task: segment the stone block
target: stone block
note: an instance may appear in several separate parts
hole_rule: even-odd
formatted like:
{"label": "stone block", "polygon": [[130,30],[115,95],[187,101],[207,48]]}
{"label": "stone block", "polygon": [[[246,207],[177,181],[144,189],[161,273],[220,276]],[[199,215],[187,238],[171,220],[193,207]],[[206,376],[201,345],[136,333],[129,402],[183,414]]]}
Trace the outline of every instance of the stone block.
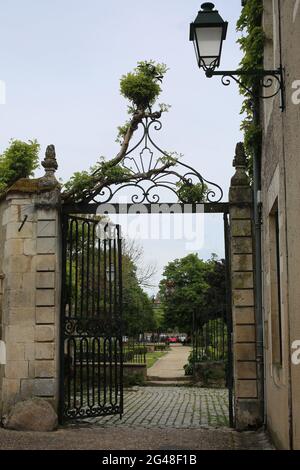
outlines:
{"label": "stone block", "polygon": [[40,273],[37,273],[36,276],[36,287],[39,288],[52,288],[52,290],[55,286],[55,273],[51,272],[44,272]]}
{"label": "stone block", "polygon": [[6,233],[7,240],[12,239],[27,239],[25,238],[33,239],[35,236],[35,229],[34,224],[35,223],[26,221],[21,230],[19,232],[20,226],[20,222],[9,222],[7,225],[7,235]]}
{"label": "stone block", "polygon": [[12,273],[22,273],[31,272],[32,268],[32,258],[29,256],[22,255],[18,255],[16,256],[10,256],[8,260],[8,270]]}
{"label": "stone block", "polygon": [[20,212],[19,207],[18,205],[14,205],[10,203],[3,213],[2,224],[3,225],[5,225],[10,222],[19,222],[20,218]]}
{"label": "stone block", "polygon": [[22,316],[20,317],[26,318],[27,313],[31,314],[31,307],[35,307],[35,297],[34,284],[33,286],[32,284],[31,289],[15,290],[10,291],[9,301],[10,309],[14,309],[12,313],[20,311],[20,308],[24,308],[24,317]]}
{"label": "stone block", "polygon": [[237,397],[235,408],[235,426],[238,431],[243,431],[251,429],[258,429],[262,426],[263,422],[263,410],[258,399],[238,399]]}
{"label": "stone block", "polygon": [[244,343],[256,342],[255,341],[256,337],[255,330],[255,326],[253,325],[236,325],[235,330],[235,342]]}
{"label": "stone block", "polygon": [[56,238],[37,238],[37,253],[40,254],[53,254],[55,253],[56,245]]}
{"label": "stone block", "polygon": [[36,239],[25,239],[24,242],[24,254],[26,255],[33,256],[36,254],[37,250],[36,243]]}
{"label": "stone block", "polygon": [[238,379],[256,379],[257,377],[257,371],[256,362],[244,362],[238,361],[236,364],[236,375]]}
{"label": "stone block", "polygon": [[233,237],[232,240],[232,253],[235,254],[252,254],[253,252],[253,241],[251,237]]}
{"label": "stone block", "polygon": [[22,255],[23,253],[24,243],[28,240],[16,239],[10,239],[5,242],[5,245],[4,250],[7,257],[11,256]]}
{"label": "stone block", "polygon": [[50,325],[46,325],[48,326],[36,326],[35,331],[35,338],[36,342],[46,342],[53,341],[54,339],[54,327]]}
{"label": "stone block", "polygon": [[234,354],[235,360],[246,361],[255,361],[256,359],[256,352],[255,343],[245,343],[243,344],[234,344]]}
{"label": "stone block", "polygon": [[56,221],[56,210],[54,209],[48,209],[44,208],[46,209],[38,209],[37,212],[37,219],[40,221],[46,220],[49,221],[51,220]]}
{"label": "stone block", "polygon": [[18,343],[14,344],[9,342],[6,346],[6,357],[7,361],[24,361],[25,357],[25,344],[21,343]]}
{"label": "stone block", "polygon": [[54,343],[36,343],[35,346],[35,356],[36,360],[44,359],[47,360],[54,359]]}
{"label": "stone block", "polygon": [[34,326],[25,326],[17,324],[16,325],[12,325],[7,327],[6,329],[7,333],[7,342],[18,343],[24,343],[28,342],[29,343],[34,341],[34,334],[35,330]]}
{"label": "stone block", "polygon": [[34,381],[34,394],[35,396],[44,397],[50,397],[55,395],[55,381],[54,379],[42,378],[36,378]]}
{"label": "stone block", "polygon": [[253,272],[233,272],[232,279],[232,283],[233,289],[249,289],[253,288]]}
{"label": "stone block", "polygon": [[233,310],[233,323],[236,324],[254,324],[255,322],[255,315],[254,308],[252,307],[234,307]]}
{"label": "stone block", "polygon": [[11,379],[5,378],[3,379],[2,390],[3,402],[7,404],[10,404],[16,402],[20,394],[20,380],[18,379]]}
{"label": "stone block", "polygon": [[55,312],[54,307],[36,307],[36,323],[39,324],[53,324],[55,321]]}
{"label": "stone block", "polygon": [[233,237],[247,237],[252,236],[252,227],[251,220],[240,220],[236,219],[231,221],[231,233]]}
{"label": "stone block", "polygon": [[230,208],[230,215],[232,218],[233,219],[251,219],[251,208],[249,207],[242,207],[234,206]]}
{"label": "stone block", "polygon": [[36,306],[54,306],[55,304],[55,290],[53,289],[37,289],[36,292]]}
{"label": "stone block", "polygon": [[23,288],[23,274],[21,273],[10,273],[6,276],[7,282],[7,287],[8,285],[11,290],[18,290]]}
{"label": "stone block", "polygon": [[56,237],[56,221],[50,220],[38,220],[37,229],[37,236],[40,237]]}
{"label": "stone block", "polygon": [[36,268],[37,272],[50,271],[55,271],[56,267],[56,257],[53,255],[38,255],[37,258],[36,264]]}
{"label": "stone block", "polygon": [[35,361],[35,377],[38,378],[53,378],[55,373],[55,365],[53,360],[42,360],[38,361]]}
{"label": "stone block", "polygon": [[253,256],[248,254],[249,255],[242,254],[236,255],[238,254],[234,254],[232,257],[232,271],[239,272],[249,271],[253,271]]}
{"label": "stone block", "polygon": [[29,361],[34,361],[35,357],[35,343],[31,342],[33,343],[26,343],[25,346],[25,359]]}
{"label": "stone block", "polygon": [[28,361],[22,360],[24,361],[19,360],[21,361],[7,361],[7,363],[5,367],[5,376],[9,379],[19,379],[28,377]]}
{"label": "stone block", "polygon": [[233,303],[235,307],[253,307],[254,305],[254,294],[253,289],[237,289],[233,290]]}
{"label": "stone block", "polygon": [[34,292],[35,291],[34,286],[35,288],[35,272],[32,272],[28,273],[24,273],[23,276],[23,280],[22,287],[25,291],[26,290]]}
{"label": "stone block", "polygon": [[257,381],[255,380],[237,380],[236,387],[236,396],[239,398],[257,398]]}
{"label": "stone block", "polygon": [[34,397],[34,379],[32,378],[28,379],[22,379],[21,382],[20,392],[21,396],[22,399],[31,398],[33,395]]}

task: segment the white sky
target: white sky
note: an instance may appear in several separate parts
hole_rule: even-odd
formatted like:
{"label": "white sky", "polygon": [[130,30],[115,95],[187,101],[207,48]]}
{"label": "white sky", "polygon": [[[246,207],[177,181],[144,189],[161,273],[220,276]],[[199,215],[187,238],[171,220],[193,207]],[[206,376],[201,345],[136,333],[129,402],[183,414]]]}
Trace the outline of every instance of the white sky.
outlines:
{"label": "white sky", "polygon": [[[59,167],[57,176],[66,181],[74,171],[86,169],[101,155],[111,158],[119,149],[115,142],[117,126],[126,120],[126,101],[119,95],[119,80],[122,75],[133,69],[137,61],[151,59],[166,63],[170,69],[164,82],[164,91],[160,101],[173,105],[170,111],[163,119],[164,126],[157,141],[160,146],[184,154],[184,161],[193,166],[206,178],[219,184],[224,190],[226,201],[230,178],[233,174],[232,163],[236,142],[241,140],[239,113],[242,101],[235,83],[226,88],[220,84],[219,78],[207,79],[197,67],[192,44],[189,40],[189,23],[194,20],[201,3],[197,0],[111,0],[106,2],[99,0],[1,0],[0,55],[0,79],[6,83],[6,105],[0,105],[0,152],[4,149],[11,137],[25,140],[36,138],[44,151],[47,144],[55,144]],[[228,37],[224,45],[221,69],[236,69],[241,56],[236,40],[235,24],[241,9],[241,0],[217,0],[216,6],[224,20],[229,21]],[[159,267],[155,282],[159,282],[163,267],[168,261],[188,254],[184,241],[148,241],[143,243],[145,250],[144,262],[154,262]],[[207,215],[204,222],[204,245],[199,251],[201,257],[208,258],[213,251],[223,256],[223,229],[221,216]]]}

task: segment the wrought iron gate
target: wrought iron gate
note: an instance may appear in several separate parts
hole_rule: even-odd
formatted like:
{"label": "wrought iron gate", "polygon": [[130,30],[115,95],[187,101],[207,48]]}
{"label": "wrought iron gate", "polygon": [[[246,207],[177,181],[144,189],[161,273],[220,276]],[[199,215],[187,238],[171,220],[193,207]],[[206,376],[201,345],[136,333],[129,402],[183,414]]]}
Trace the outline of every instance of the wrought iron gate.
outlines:
{"label": "wrought iron gate", "polygon": [[61,325],[61,348],[60,415],[61,421],[68,419],[117,414],[123,415],[123,364],[122,341],[122,246],[119,225],[101,224],[96,216],[63,215],[62,292]]}

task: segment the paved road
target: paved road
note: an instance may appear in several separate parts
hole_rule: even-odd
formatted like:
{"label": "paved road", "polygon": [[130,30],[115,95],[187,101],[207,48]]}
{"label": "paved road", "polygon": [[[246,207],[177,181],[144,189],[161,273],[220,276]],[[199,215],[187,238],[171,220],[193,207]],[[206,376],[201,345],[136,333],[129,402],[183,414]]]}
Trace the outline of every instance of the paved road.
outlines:
{"label": "paved road", "polygon": [[214,426],[228,426],[228,391],[225,389],[204,389],[197,387],[178,387],[180,386],[154,387],[149,386],[145,387],[136,387],[132,390],[126,390],[124,394],[124,414],[121,421],[118,416],[112,416],[93,418],[89,418],[83,422],[103,427],[118,428],[128,427],[155,428],[169,429],[172,428],[191,429],[198,428],[203,425]]}
{"label": "paved road", "polygon": [[179,345],[171,346],[170,351],[164,356],[157,361],[152,367],[147,370],[148,376],[159,378],[169,379],[184,378],[184,365],[187,364],[189,355],[191,351],[190,347]]}

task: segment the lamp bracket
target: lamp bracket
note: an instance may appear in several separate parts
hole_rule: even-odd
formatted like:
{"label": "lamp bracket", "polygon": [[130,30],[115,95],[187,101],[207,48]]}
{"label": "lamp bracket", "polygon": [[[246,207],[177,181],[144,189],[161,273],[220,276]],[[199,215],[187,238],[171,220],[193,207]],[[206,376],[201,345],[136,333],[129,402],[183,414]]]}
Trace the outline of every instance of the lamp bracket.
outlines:
{"label": "lamp bracket", "polygon": [[[242,88],[248,92],[253,98],[266,99],[271,99],[280,93],[281,101],[280,108],[283,112],[285,108],[284,71],[283,67],[280,67],[275,70],[254,70],[222,71],[217,71],[210,69],[205,70],[206,76],[211,79],[214,76],[220,76],[222,77],[221,81],[224,86],[229,86],[233,80]],[[243,77],[252,77],[257,77],[258,84],[262,90],[269,90],[272,92],[268,94],[262,93],[258,94],[252,89],[246,86],[241,79]]]}

